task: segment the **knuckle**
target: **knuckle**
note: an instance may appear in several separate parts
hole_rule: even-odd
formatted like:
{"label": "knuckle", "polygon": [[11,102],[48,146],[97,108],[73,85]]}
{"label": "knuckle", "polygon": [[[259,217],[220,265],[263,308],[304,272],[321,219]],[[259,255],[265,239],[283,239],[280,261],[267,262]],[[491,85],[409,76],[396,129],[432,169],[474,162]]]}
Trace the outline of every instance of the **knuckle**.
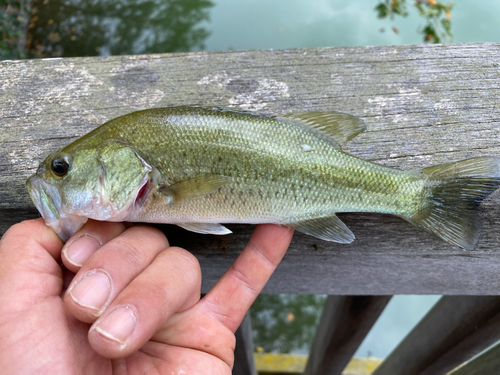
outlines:
{"label": "knuckle", "polygon": [[119,253],[121,260],[129,264],[140,266],[142,265],[146,257],[145,251],[137,247],[132,242],[132,245],[129,241],[125,241],[121,239],[116,239],[112,245],[116,248]]}
{"label": "knuckle", "polygon": [[5,238],[14,237],[28,237],[27,235],[32,233],[33,228],[34,230],[35,224],[35,220],[27,220],[13,225],[5,232],[3,237]]}
{"label": "knuckle", "polygon": [[179,269],[181,274],[188,280],[196,280],[201,279],[201,268],[199,263],[196,257],[192,254],[186,250],[179,247],[172,247],[168,249],[168,256],[173,258],[169,260]]}
{"label": "knuckle", "polygon": [[150,226],[144,225],[134,225],[126,230],[126,233],[138,241],[145,242],[158,245],[164,248],[168,247],[169,245],[168,241],[165,235],[158,229]]}

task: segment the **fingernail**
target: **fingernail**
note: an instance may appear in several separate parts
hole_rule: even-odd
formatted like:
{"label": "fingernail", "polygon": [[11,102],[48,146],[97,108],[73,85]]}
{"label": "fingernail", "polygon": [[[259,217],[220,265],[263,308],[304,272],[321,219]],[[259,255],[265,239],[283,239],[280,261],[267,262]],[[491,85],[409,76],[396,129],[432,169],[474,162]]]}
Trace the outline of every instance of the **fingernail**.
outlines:
{"label": "fingernail", "polygon": [[117,307],[96,324],[95,330],[105,337],[123,345],[134,329],[137,323],[137,315],[134,307],[127,305],[122,305]]}
{"label": "fingernail", "polygon": [[71,287],[69,293],[76,303],[84,307],[99,311],[101,310],[108,298],[111,291],[111,284],[109,276],[102,271],[94,270],[87,273],[84,277]]}
{"label": "fingernail", "polygon": [[98,240],[94,236],[90,235],[83,235],[82,237],[78,238],[65,246],[63,252],[67,260],[73,265],[81,267],[89,257],[99,249],[101,245]]}

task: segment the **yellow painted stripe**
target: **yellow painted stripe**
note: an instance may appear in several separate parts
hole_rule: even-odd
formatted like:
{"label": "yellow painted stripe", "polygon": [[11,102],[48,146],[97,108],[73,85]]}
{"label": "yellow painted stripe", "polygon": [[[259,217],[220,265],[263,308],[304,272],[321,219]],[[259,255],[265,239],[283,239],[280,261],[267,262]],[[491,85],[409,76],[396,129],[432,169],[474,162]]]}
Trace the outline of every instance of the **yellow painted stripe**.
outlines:
{"label": "yellow painted stripe", "polygon": [[383,359],[375,358],[352,358],[343,372],[342,375],[368,375],[372,373],[383,361]]}
{"label": "yellow painted stripe", "polygon": [[[307,355],[289,354],[263,353],[254,353],[255,364],[257,371],[270,373],[274,372],[294,374],[301,374],[305,369],[308,357]],[[384,359],[372,358],[352,358],[342,375],[369,375],[374,371],[383,360]]]}
{"label": "yellow painted stripe", "polygon": [[304,371],[308,356],[307,355],[287,354],[265,353],[254,353],[255,364],[257,371],[264,372],[274,372],[297,373],[301,373]]}

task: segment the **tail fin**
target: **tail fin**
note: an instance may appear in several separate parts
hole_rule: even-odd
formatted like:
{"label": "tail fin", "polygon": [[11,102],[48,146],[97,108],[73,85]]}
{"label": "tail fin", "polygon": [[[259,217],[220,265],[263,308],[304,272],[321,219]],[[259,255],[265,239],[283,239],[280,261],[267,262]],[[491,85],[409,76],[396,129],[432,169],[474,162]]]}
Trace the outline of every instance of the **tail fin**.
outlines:
{"label": "tail fin", "polygon": [[425,176],[426,180],[426,187],[424,191],[424,200],[418,213],[407,219],[416,226],[436,235],[444,240],[467,250],[473,250],[478,242],[482,225],[480,213],[480,205],[483,200],[500,186],[500,157],[480,157],[433,166],[415,171]]}

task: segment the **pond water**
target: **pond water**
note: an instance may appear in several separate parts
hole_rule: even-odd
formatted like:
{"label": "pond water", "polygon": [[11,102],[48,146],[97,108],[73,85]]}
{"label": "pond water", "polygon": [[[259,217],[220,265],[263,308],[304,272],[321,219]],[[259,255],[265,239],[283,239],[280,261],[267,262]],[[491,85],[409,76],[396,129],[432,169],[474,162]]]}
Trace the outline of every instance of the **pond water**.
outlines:
{"label": "pond water", "polygon": [[[150,0],[143,1],[123,0],[34,0],[28,39],[29,57],[84,56],[153,53],[183,51],[243,49],[290,48],[336,46],[390,45],[422,43],[422,36],[416,31],[426,23],[411,6],[408,18],[378,19],[374,10],[377,0],[317,0],[308,2],[299,0]],[[500,1],[481,2],[470,0],[456,1],[451,15],[452,29],[455,42],[483,42],[500,40]],[[397,35],[393,30],[393,26],[398,30]]]}
{"label": "pond water", "polygon": [[[312,1],[290,0],[151,0],[144,1],[122,0],[34,0],[28,38],[28,57],[81,56],[154,53],[182,51],[317,47],[409,44],[422,42],[422,36],[416,31],[426,23],[411,6],[409,18],[377,20],[374,8],[378,0],[318,0]],[[255,345],[265,351],[307,353],[324,300],[324,296],[281,296],[260,296],[252,311]],[[440,296],[395,296],[356,353],[357,356],[386,357],[390,352],[437,300]],[[451,19],[454,42],[483,42],[500,40],[500,1],[481,2],[470,0],[456,0]]]}

